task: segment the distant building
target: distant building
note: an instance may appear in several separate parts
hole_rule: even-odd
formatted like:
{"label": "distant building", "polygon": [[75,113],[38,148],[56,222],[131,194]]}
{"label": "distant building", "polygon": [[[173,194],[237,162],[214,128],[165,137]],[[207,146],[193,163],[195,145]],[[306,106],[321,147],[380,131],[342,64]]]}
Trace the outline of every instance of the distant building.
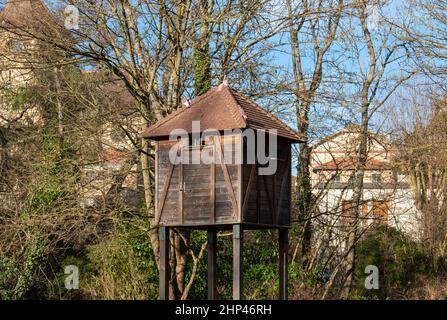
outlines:
{"label": "distant building", "polygon": [[[136,136],[147,126],[138,114],[135,100],[125,87],[122,81],[102,70],[89,70],[78,70],[80,79],[84,79],[94,87],[99,111],[87,107],[82,116],[99,119],[94,134],[89,134],[85,143],[91,146],[91,152],[95,154],[90,163],[85,163],[80,167],[81,177],[79,184],[79,202],[83,208],[103,203],[106,198],[117,198],[116,193],[125,198],[125,203],[136,203],[141,197],[141,171],[137,164],[135,146],[122,129]],[[63,50],[56,50],[44,40],[57,37],[69,44],[73,43],[69,30],[65,29],[61,15],[49,11],[42,0],[7,0],[0,12],[0,86],[2,90],[0,97],[0,175],[2,171],[2,165],[13,150],[21,150],[11,146],[2,134],[4,127],[9,127],[11,123],[27,127],[39,127],[43,122],[43,106],[39,104],[15,106],[11,104],[9,96],[19,94],[21,89],[32,87],[43,70],[57,74],[55,68],[65,57]],[[10,191],[3,190],[0,184],[0,202],[4,203]]]}
{"label": "distant building", "polygon": [[51,13],[41,0],[8,0],[5,4],[0,12],[0,81],[2,88],[18,86],[32,83],[35,77],[45,66],[49,62],[53,63],[64,59],[65,54],[48,44],[47,39],[54,41],[55,38],[64,43],[73,43],[73,40],[68,31],[63,26],[63,21],[57,16]]}
{"label": "distant building", "polygon": [[[359,126],[351,125],[331,135],[312,146],[311,161],[311,175],[314,195],[317,200],[317,206],[322,220],[334,227],[335,233],[343,234],[344,227],[348,225],[349,220],[353,215],[354,205],[352,201],[353,195],[353,181],[358,177],[356,173],[357,153],[360,135]],[[406,177],[393,168],[391,160],[393,156],[392,145],[383,136],[370,132],[368,139],[368,158],[365,170],[361,206],[361,226],[366,229],[373,223],[383,223],[395,228],[414,238],[418,238],[418,211],[415,206],[411,189],[407,182]],[[337,235],[332,233],[330,241],[337,243]]]}

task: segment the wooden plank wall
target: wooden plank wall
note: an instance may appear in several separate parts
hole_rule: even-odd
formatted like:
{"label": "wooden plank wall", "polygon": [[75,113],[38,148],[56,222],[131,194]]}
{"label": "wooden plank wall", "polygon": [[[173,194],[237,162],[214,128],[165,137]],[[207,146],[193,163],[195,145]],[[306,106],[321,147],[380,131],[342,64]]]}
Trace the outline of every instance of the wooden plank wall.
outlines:
{"label": "wooden plank wall", "polygon": [[[234,164],[227,164],[223,166],[218,162],[213,169],[210,164],[190,164],[171,166],[169,159],[169,151],[175,142],[160,141],[158,145],[157,192],[157,206],[161,207],[161,202],[164,201],[160,223],[169,226],[178,226],[182,225],[195,226],[206,226],[216,224],[228,224],[240,222],[239,217],[239,212],[244,206],[243,222],[268,226],[290,226],[291,186],[291,144],[286,140],[278,139],[278,162],[276,174],[269,176],[262,176],[258,174],[258,166],[246,164],[241,166]],[[234,199],[232,199],[224,170],[226,170],[234,193]],[[233,143],[238,137],[222,139],[223,151],[226,143]],[[168,188],[165,185],[172,170]],[[247,198],[245,193],[250,184]],[[237,203],[234,211],[233,200]],[[241,186],[239,183],[241,174]],[[163,196],[165,190],[167,195]]]}
{"label": "wooden plank wall", "polygon": [[[291,159],[290,155],[291,145],[287,140],[278,139],[278,161],[276,175],[259,175],[257,165],[249,164],[244,164],[242,168],[242,197],[245,201],[247,189],[248,194],[246,208],[243,215],[243,221],[249,223],[266,225],[271,226],[290,226],[291,186],[291,175],[290,171]],[[252,174],[252,170],[255,165],[255,174]]]}
{"label": "wooden plank wall", "polygon": [[[180,166],[177,165],[172,168],[169,159],[169,151],[176,142],[166,141],[159,141],[158,144],[157,163],[158,161],[157,174],[157,214],[160,214],[159,223],[163,225],[173,225],[178,223],[179,219],[178,211],[179,207],[179,195],[178,197],[180,182]],[[166,182],[167,182],[170,170],[173,170],[169,183],[164,204],[160,213],[160,207],[162,206],[161,201],[165,188]]]}
{"label": "wooden plank wall", "polygon": [[[239,208],[240,204],[239,189],[239,166],[235,164],[216,164],[214,168],[209,164],[182,164],[171,166],[169,159],[169,150],[177,142],[162,141],[158,142],[157,194],[158,211],[162,205],[160,220],[160,225],[175,226],[183,225],[196,226],[239,222]],[[239,136],[229,139],[222,139],[222,152],[225,152],[225,144],[233,143]],[[216,147],[211,144],[203,147],[211,148],[217,152]],[[230,194],[229,181],[234,194],[234,199]],[[169,185],[165,186],[168,180]],[[228,173],[226,180],[226,171]]]}

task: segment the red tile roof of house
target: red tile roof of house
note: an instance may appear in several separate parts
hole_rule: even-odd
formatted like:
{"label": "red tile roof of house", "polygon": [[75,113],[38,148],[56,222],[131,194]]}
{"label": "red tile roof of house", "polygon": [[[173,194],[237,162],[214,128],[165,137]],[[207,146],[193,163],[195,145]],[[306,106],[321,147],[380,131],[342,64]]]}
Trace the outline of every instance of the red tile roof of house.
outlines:
{"label": "red tile roof of house", "polygon": [[112,148],[108,148],[104,150],[103,151],[100,156],[101,157],[101,161],[106,163],[113,164],[123,164],[130,159],[131,155],[129,152],[119,150]]}
{"label": "red tile roof of house", "polygon": [[[354,158],[336,158],[328,162],[322,164],[318,164],[313,167],[313,169],[328,170],[353,170],[356,168],[357,162]],[[368,159],[366,165],[365,170],[379,170],[388,168],[389,164],[387,162],[376,159]]]}
{"label": "red tile roof of house", "polygon": [[3,27],[14,27],[19,28],[35,26],[46,26],[49,24],[55,24],[57,23],[54,17],[43,3],[41,0],[8,0],[4,6],[0,13],[0,22]]}
{"label": "red tile roof of house", "polygon": [[189,106],[184,106],[178,109],[145,130],[142,136],[146,138],[151,138],[155,139],[169,136],[174,129],[183,129],[190,133],[192,132],[192,121],[200,121],[200,133],[207,129],[213,129],[221,131],[227,129],[240,129],[251,128],[257,130],[267,130],[276,129],[278,136],[297,142],[301,142],[306,141],[304,137],[292,129],[272,114],[258,105],[252,100],[225,84],[221,84],[220,86],[213,88],[204,94],[191,101]]}
{"label": "red tile roof of house", "polygon": [[12,31],[11,36],[17,37],[20,41],[33,38],[41,40],[41,42],[46,42],[46,38],[63,43],[65,45],[73,45],[75,41],[71,34],[70,30],[66,29],[64,25],[64,17],[61,12],[50,12],[42,0],[8,0],[5,4],[0,12],[0,31]]}

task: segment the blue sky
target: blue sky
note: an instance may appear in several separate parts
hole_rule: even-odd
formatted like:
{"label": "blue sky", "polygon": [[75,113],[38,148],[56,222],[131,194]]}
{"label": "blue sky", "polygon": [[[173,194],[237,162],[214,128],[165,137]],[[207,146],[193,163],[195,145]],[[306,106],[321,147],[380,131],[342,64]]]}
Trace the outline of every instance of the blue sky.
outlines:
{"label": "blue sky", "polygon": [[[344,96],[347,98],[338,101],[325,96],[326,101],[320,100],[317,97],[312,114],[314,126],[313,129],[316,135],[313,139],[326,135],[343,127],[350,122],[357,123],[359,120],[359,112],[354,110],[358,108],[359,102],[356,96],[359,90],[359,86],[354,85],[348,81],[343,85],[338,87],[338,84],[324,83],[321,88],[321,92],[327,91],[333,94],[340,94],[340,98]],[[383,30],[384,23],[384,19],[395,22],[403,21],[408,17],[407,6],[407,2],[402,0],[390,1],[388,5],[378,12],[379,25],[376,30],[371,22],[371,30],[374,36]],[[359,74],[359,66],[353,56],[347,52],[342,52],[344,49],[337,39],[328,55],[328,60],[342,57],[346,60],[341,65],[344,73],[352,73],[351,80],[355,80],[355,76]],[[275,52],[273,63],[283,68],[287,73],[291,74],[292,64],[290,52],[290,46],[287,44],[281,47],[282,52],[280,51]],[[388,65],[385,74],[385,78],[399,77],[406,73],[401,70],[403,62],[410,62],[410,59],[403,57],[400,62]],[[373,117],[371,122],[373,129],[381,130],[386,115],[379,110]],[[365,47],[359,42],[359,52],[358,50],[360,64],[364,65],[364,69],[368,68],[369,62],[367,52]],[[358,21],[354,21],[355,24],[352,30],[351,34],[361,34]],[[414,86],[421,86],[427,79],[419,77],[417,81],[409,82]],[[309,71],[313,66],[311,57],[304,60],[304,65],[309,65]],[[386,87],[379,91],[378,96],[382,97],[388,92]],[[272,39],[273,42],[279,42],[284,35],[280,35]],[[331,68],[326,63],[325,70],[327,76],[330,72]],[[291,126],[295,126],[295,122],[291,117],[288,122]],[[342,29],[347,27],[347,20],[344,18]],[[391,46],[396,43],[393,38],[387,43]],[[396,96],[389,100],[389,103],[396,103]],[[407,70],[411,67],[407,66],[404,68]],[[377,39],[376,45],[380,42]],[[390,80],[390,85],[394,82]],[[397,54],[405,54],[401,52]]]}

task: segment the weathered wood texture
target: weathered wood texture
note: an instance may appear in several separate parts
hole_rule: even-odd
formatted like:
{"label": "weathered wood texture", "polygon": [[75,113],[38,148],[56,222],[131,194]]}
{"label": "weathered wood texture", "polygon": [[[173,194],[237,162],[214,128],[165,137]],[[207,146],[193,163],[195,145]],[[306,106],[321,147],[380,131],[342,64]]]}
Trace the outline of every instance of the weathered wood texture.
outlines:
{"label": "weathered wood texture", "polygon": [[[186,158],[189,150],[189,164],[180,164],[172,165],[169,159],[169,152],[177,142],[162,141],[158,142],[156,191],[157,197],[157,212],[159,216],[156,221],[161,225],[176,226],[192,226],[222,224],[231,224],[240,222],[239,217],[239,209],[240,205],[238,196],[240,184],[238,165],[225,163],[226,156],[235,156],[236,150],[228,154],[225,143],[231,143],[231,140],[223,140],[220,148],[214,145],[195,147],[182,147],[182,155]],[[199,163],[191,163],[193,157],[199,152],[207,152],[211,155],[215,155],[217,159],[215,164]]]}
{"label": "weathered wood texture", "polygon": [[279,265],[279,300],[288,300],[288,252],[289,248],[288,233],[288,228],[279,228],[278,231],[279,253],[278,255]]}
{"label": "weathered wood texture", "polygon": [[241,148],[237,146],[241,139],[240,134],[229,137],[215,139],[215,143],[202,146],[185,146],[181,148],[182,157],[186,158],[189,152],[190,161],[198,152],[207,153],[216,159],[215,164],[209,164],[203,161],[197,163],[172,165],[169,159],[169,152],[177,142],[163,141],[158,141],[157,151],[156,188],[157,200],[156,221],[159,225],[172,226],[187,226],[191,227],[228,225],[240,223],[246,224],[251,227],[258,226],[263,227],[281,227],[290,226],[291,183],[291,143],[285,139],[278,139],[278,148],[277,163],[276,173],[272,175],[259,175],[259,164],[235,164],[235,159],[240,156]]}
{"label": "weathered wood texture", "polygon": [[242,225],[233,225],[233,289],[233,300],[239,300],[243,299],[243,229]]}
{"label": "weathered wood texture", "polygon": [[170,246],[169,239],[169,227],[160,227],[159,230],[160,254],[160,260],[159,273],[160,271],[159,280],[159,296],[160,300],[169,300],[169,289],[170,271],[169,256],[170,258],[169,251]]}
{"label": "weathered wood texture", "polygon": [[217,246],[217,230],[208,230],[207,245],[208,253],[207,264],[208,268],[207,273],[207,282],[208,296],[208,300],[217,300],[217,270],[216,266]]}
{"label": "weathered wood texture", "polygon": [[291,194],[291,144],[286,140],[278,139],[277,169],[275,175],[260,175],[258,170],[260,166],[255,164],[244,164],[242,167],[242,197],[245,204],[242,221],[245,223],[259,225],[276,227],[285,226],[290,226]]}

